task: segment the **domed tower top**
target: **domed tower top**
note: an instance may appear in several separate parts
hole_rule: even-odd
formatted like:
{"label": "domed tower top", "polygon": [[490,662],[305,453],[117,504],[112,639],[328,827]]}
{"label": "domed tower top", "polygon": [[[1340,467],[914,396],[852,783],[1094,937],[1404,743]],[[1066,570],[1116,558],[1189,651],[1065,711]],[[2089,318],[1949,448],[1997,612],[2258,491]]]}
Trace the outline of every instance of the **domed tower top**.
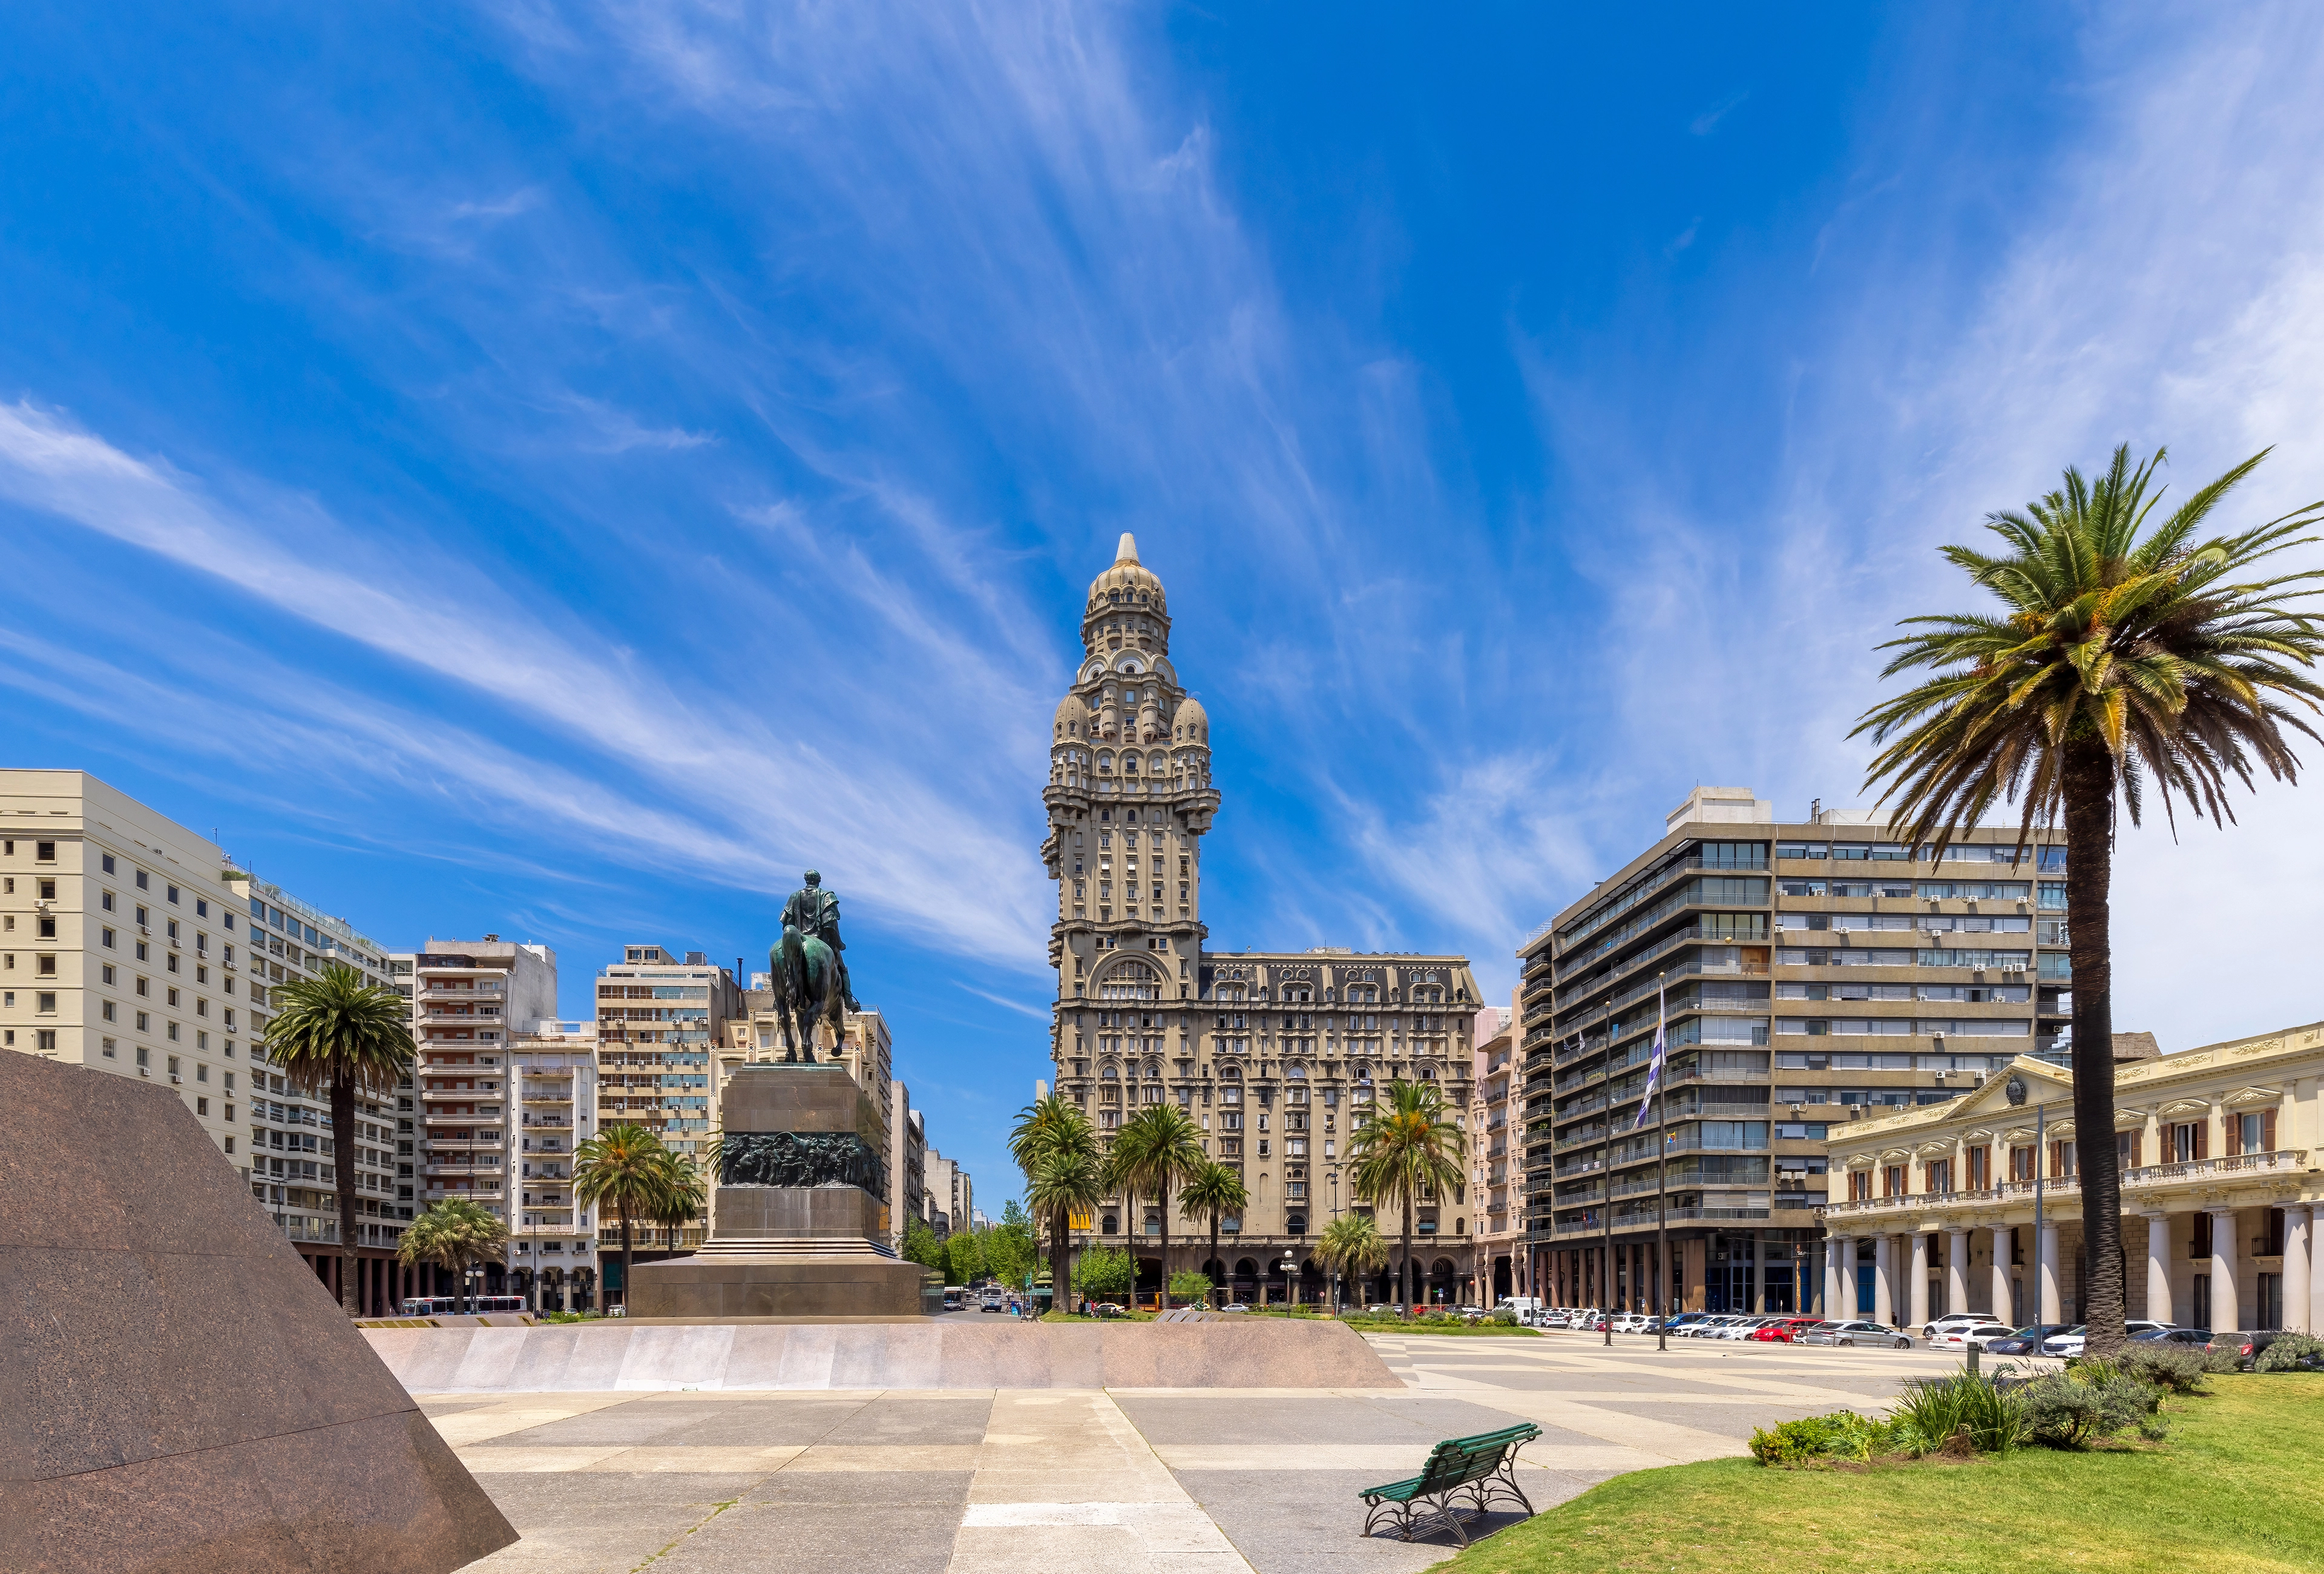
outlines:
{"label": "domed tower top", "polygon": [[1169,622],[1164,588],[1158,578],[1140,562],[1133,534],[1122,532],[1114,563],[1093,580],[1087,599],[1083,627],[1085,649],[1093,653],[1103,651],[1139,650],[1159,654],[1167,649]]}
{"label": "domed tower top", "polygon": [[1174,743],[1196,745],[1208,748],[1208,718],[1205,709],[1194,697],[1189,694],[1181,700],[1173,718]]}
{"label": "domed tower top", "polygon": [[1055,719],[1055,737],[1057,742],[1082,739],[1089,735],[1089,715],[1086,706],[1077,694],[1068,692],[1058,706]]}

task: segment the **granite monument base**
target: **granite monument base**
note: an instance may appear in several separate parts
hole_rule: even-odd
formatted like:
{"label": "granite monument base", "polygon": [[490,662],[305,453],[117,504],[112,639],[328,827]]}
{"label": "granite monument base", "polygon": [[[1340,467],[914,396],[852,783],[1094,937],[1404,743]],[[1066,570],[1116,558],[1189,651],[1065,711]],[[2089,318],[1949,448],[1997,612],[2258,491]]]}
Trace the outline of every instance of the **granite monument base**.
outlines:
{"label": "granite monument base", "polygon": [[165,1085],[0,1050],[0,1565],[15,1574],[324,1573],[447,1574],[517,1540],[515,1532],[265,1212],[175,1092]]}
{"label": "granite monument base", "polygon": [[941,1310],[942,1284],[936,1282],[931,1306],[928,1271],[918,1264],[874,1255],[830,1255],[703,1251],[691,1256],[637,1266],[627,1314],[641,1319],[713,1319],[779,1317],[823,1320],[925,1316]]}

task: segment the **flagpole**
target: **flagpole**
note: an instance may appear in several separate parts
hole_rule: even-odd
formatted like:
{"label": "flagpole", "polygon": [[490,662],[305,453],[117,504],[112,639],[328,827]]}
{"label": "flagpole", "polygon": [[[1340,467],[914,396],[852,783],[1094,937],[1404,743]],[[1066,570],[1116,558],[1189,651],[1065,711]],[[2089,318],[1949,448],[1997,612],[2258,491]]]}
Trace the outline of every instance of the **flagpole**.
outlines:
{"label": "flagpole", "polygon": [[[1613,1270],[1611,1208],[1610,1141],[1614,1115],[1611,1088],[1611,1047],[1614,1036],[1609,1027],[1605,1082],[1608,1102],[1606,1106],[1604,1135],[1601,1146],[1601,1224],[1604,1242],[1599,1276],[1603,1346],[1611,1346],[1611,1324],[1615,1315],[1611,1290]],[[1586,1047],[1586,1032],[1581,1035]]]}
{"label": "flagpole", "polygon": [[[1657,1347],[1660,1351],[1667,1350],[1667,1329],[1671,1310],[1671,1267],[1667,1251],[1666,1166],[1667,1161],[1666,1110],[1667,1083],[1657,1084],[1658,1153],[1657,1158],[1657,1273],[1662,1302],[1657,1323]],[[1658,1023],[1656,1040],[1656,1061],[1665,1054],[1665,1020],[1666,1016],[1664,974],[1658,972]]]}

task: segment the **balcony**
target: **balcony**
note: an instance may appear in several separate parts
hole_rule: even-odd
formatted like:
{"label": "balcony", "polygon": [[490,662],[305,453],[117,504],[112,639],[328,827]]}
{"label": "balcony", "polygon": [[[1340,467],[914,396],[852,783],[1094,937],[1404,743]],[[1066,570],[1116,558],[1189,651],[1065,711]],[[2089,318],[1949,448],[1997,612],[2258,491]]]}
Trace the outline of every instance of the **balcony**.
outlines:
{"label": "balcony", "polygon": [[2310,1150],[2280,1150],[2210,1159],[2144,1166],[2126,1171],[2121,1178],[2124,1187],[2151,1187],[2209,1180],[2233,1180],[2256,1175],[2293,1173],[2306,1171]]}

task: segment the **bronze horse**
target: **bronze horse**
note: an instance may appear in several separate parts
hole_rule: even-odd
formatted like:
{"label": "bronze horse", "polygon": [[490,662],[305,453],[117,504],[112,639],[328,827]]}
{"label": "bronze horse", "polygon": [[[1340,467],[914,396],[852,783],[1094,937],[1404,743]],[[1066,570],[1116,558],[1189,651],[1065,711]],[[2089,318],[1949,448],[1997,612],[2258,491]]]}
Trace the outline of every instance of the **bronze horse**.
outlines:
{"label": "bronze horse", "polygon": [[785,1049],[783,1062],[815,1064],[816,1026],[828,1023],[835,1049],[844,1036],[846,992],[837,953],[823,940],[813,935],[802,936],[797,925],[786,923],[779,940],[770,949],[770,974]]}

